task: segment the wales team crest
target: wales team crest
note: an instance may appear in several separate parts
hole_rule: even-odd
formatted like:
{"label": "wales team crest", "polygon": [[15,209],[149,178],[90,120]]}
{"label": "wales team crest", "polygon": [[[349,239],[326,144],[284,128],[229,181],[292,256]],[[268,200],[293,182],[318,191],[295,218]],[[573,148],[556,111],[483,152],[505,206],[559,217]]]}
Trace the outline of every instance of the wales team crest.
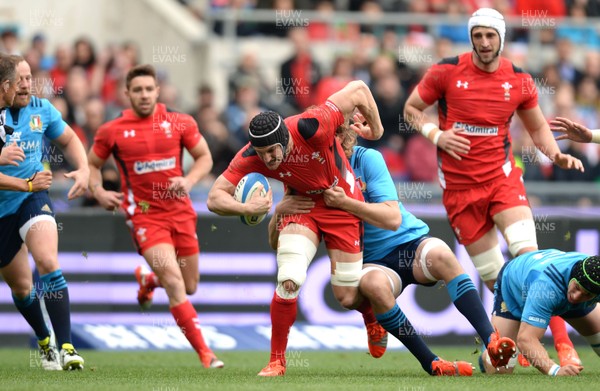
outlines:
{"label": "wales team crest", "polygon": [[29,125],[32,132],[38,132],[40,133],[44,130],[42,129],[43,125],[40,115],[31,115],[31,117]]}

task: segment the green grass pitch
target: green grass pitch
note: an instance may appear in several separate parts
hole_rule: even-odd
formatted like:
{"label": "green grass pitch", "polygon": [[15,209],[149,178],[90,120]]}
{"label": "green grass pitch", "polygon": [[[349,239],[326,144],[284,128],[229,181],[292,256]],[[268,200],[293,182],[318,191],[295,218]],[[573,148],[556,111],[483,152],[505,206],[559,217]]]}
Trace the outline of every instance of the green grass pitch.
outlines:
{"label": "green grass pitch", "polygon": [[[286,376],[279,378],[260,378],[255,375],[268,361],[268,352],[219,352],[219,357],[227,364],[223,370],[208,370],[202,368],[193,352],[114,352],[80,351],[86,361],[85,370],[75,372],[47,372],[38,367],[36,350],[18,349],[0,349],[0,390],[58,390],[62,391],[105,390],[137,390],[160,391],[205,390],[276,390],[281,391],[304,390],[384,390],[407,391],[500,390],[504,391],[555,390],[595,390],[600,382],[600,360],[588,346],[578,348],[585,367],[581,376],[566,378],[553,378],[542,375],[535,369],[518,368],[513,376],[486,376],[476,370],[473,377],[432,377],[422,371],[417,361],[407,352],[388,351],[381,359],[376,360],[361,352],[322,352],[300,351],[290,352],[288,359],[289,366]],[[472,348],[444,348],[434,348],[436,353],[447,359],[477,361]]]}

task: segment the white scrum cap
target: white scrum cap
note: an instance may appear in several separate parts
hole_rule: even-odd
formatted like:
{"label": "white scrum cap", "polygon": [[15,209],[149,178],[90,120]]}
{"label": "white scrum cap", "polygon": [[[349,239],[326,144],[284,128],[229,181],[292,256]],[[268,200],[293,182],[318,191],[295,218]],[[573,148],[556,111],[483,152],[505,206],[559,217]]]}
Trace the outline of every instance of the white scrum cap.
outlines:
{"label": "white scrum cap", "polygon": [[500,38],[500,46],[499,53],[502,52],[504,45],[506,28],[504,18],[501,13],[491,8],[481,8],[474,12],[468,22],[469,39],[473,47],[472,33],[472,29],[476,27],[486,27],[495,29],[498,33]]}

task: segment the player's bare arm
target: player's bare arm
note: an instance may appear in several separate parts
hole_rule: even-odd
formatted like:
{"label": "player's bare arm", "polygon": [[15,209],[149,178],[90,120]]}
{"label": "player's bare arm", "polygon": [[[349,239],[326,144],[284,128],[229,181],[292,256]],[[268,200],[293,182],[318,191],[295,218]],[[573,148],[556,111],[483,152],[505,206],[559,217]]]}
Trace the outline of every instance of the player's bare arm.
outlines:
{"label": "player's bare arm", "polygon": [[286,215],[301,214],[305,214],[309,213],[315,205],[314,201],[309,197],[298,195],[285,194],[281,201],[276,206],[268,226],[269,238],[269,244],[272,249],[276,250],[280,231],[280,222]]}
{"label": "player's bare arm", "polygon": [[101,169],[105,162],[105,161],[96,155],[92,147],[88,154],[89,180],[89,188],[93,196],[104,209],[113,211],[117,209],[121,203],[124,195],[121,192],[107,191],[102,187],[102,178]]}
{"label": "player's bare arm", "polygon": [[[522,321],[517,338],[517,344],[520,351],[534,367],[544,374],[548,374],[550,370],[555,370],[554,365],[558,365],[554,361],[550,359],[546,350],[540,341],[545,332],[545,329],[533,326]],[[582,366],[567,365],[559,369],[556,375],[561,376],[566,376],[577,375],[583,370]]]}
{"label": "player's bare arm", "polygon": [[9,165],[18,166],[21,161],[22,163],[25,159],[25,154],[22,148],[20,148],[16,143],[12,143],[3,147],[0,151],[0,166]]}
{"label": "player's bare arm", "polygon": [[548,124],[539,106],[539,105],[531,109],[525,110],[518,110],[517,113],[531,137],[537,148],[545,155],[552,160],[554,164],[564,169],[575,169],[584,172],[584,168],[582,162],[578,159],[568,154],[561,153]]}
{"label": "player's bare arm", "polygon": [[272,191],[270,188],[265,197],[261,197],[262,185],[258,189],[246,203],[241,203],[234,199],[233,195],[235,191],[235,186],[222,175],[217,178],[217,179],[210,190],[208,195],[207,204],[208,209],[212,212],[222,216],[257,215],[267,214],[272,205]]}
{"label": "player's bare arm", "polygon": [[[52,173],[49,171],[36,172],[32,177],[25,179],[10,176],[0,173],[0,190],[8,190],[24,192],[34,192],[46,190],[51,186],[52,180]],[[30,187],[30,182],[31,184],[31,190]]]}
{"label": "player's bare arm", "polygon": [[178,193],[184,192],[183,193],[188,194],[196,183],[207,175],[212,168],[213,164],[212,156],[205,138],[201,138],[199,142],[192,148],[188,150],[194,159],[194,163],[187,175],[183,177],[176,177],[168,178],[171,184],[169,189]]}
{"label": "player's bare arm", "polygon": [[404,107],[404,118],[406,122],[429,139],[433,143],[448,153],[449,155],[458,160],[462,160],[459,154],[468,154],[470,150],[470,140],[459,134],[465,130],[462,128],[454,128],[443,131],[442,132],[424,112],[429,106],[421,97],[418,91],[418,85],[410,95]]}
{"label": "player's bare arm", "polygon": [[387,201],[379,203],[368,203],[353,199],[347,196],[341,187],[337,186],[333,188],[325,190],[324,195],[324,200],[327,206],[341,209],[353,214],[357,217],[370,224],[383,229],[395,231],[401,226],[402,218],[397,201]]}
{"label": "player's bare arm", "polygon": [[589,129],[583,125],[575,122],[563,117],[556,117],[555,119],[550,121],[551,126],[550,129],[554,132],[558,132],[563,134],[556,137],[556,140],[563,140],[567,139],[572,141],[584,143],[588,143],[593,142],[593,132]]}
{"label": "player's bare arm", "polygon": [[85,150],[83,145],[70,126],[67,125],[62,135],[53,141],[61,148],[67,159],[75,169],[75,170],[65,174],[65,177],[74,179],[74,183],[68,194],[68,199],[71,200],[84,194],[88,187],[90,173]]}
{"label": "player's bare arm", "polygon": [[359,123],[367,122],[364,126],[354,129],[361,137],[370,140],[378,140],[383,134],[384,129],[380,119],[379,112],[376,104],[371,92],[366,84],[362,81],[352,81],[346,85],[343,89],[335,93],[327,99],[334,103],[339,108],[346,119],[350,117],[357,108],[362,115],[363,120]]}

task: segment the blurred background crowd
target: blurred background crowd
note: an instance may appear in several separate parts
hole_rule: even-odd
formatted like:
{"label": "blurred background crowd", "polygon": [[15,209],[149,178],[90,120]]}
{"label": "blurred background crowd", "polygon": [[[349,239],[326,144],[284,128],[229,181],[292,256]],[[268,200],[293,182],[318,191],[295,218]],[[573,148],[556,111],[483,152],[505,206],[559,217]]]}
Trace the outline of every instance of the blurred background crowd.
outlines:
{"label": "blurred background crowd", "polygon": [[[219,37],[225,32],[222,20],[211,18],[212,14],[257,9],[277,12],[282,23],[243,21],[236,22],[235,36],[240,40],[266,36],[287,42],[293,49],[290,57],[278,64],[268,64],[277,70],[276,78],[266,75],[260,51],[250,50],[239,53],[237,63],[229,66],[226,100],[216,99],[215,86],[208,82],[198,85],[195,101],[182,101],[177,88],[157,63],[161,92],[159,100],[170,108],[194,116],[211,149],[215,163],[209,183],[223,171],[237,150],[247,142],[247,125],[254,114],[267,109],[277,111],[286,116],[298,113],[312,105],[320,103],[350,80],[361,79],[369,85],[376,99],[385,129],[384,137],[376,142],[360,143],[381,150],[395,181],[437,182],[437,166],[434,147],[405,124],[402,115],[405,99],[428,68],[441,59],[470,50],[465,18],[482,5],[494,7],[507,17],[522,18],[521,27],[509,27],[504,56],[531,73],[538,88],[540,105],[548,119],[564,116],[592,128],[600,128],[600,26],[587,22],[587,17],[600,17],[600,0],[347,0],[343,1],[277,0],[179,0],[200,21],[209,23],[211,36]],[[0,43],[1,51],[23,55],[31,66],[33,74],[33,95],[49,98],[88,148],[92,144],[95,132],[102,123],[115,117],[129,105],[125,93],[124,77],[129,69],[140,62],[140,48],[135,42],[125,41],[99,47],[92,37],[82,36],[73,42],[49,42],[42,32],[24,40],[17,27],[2,30]],[[600,145],[560,142],[562,149],[580,158],[586,167],[585,173],[558,170],[534,148],[527,133],[515,118],[511,128],[514,155],[525,170],[525,181],[600,181]],[[460,17],[464,23],[436,25],[432,28],[417,24],[400,26],[370,23],[388,12],[401,12],[417,16],[434,14]],[[332,23],[316,21],[286,25],[286,20],[298,21],[303,9],[334,16],[336,11],[358,11],[364,16],[360,23],[339,21]],[[336,42],[347,49],[335,53],[332,61],[324,62],[313,54],[313,44],[325,41]],[[68,166],[58,150],[48,145],[45,151],[58,182]],[[530,70],[531,31],[537,33],[536,44],[540,45],[546,59]],[[104,173],[105,188],[118,189],[118,175],[114,167],[109,166]],[[574,23],[561,24],[563,17],[571,18]]]}

